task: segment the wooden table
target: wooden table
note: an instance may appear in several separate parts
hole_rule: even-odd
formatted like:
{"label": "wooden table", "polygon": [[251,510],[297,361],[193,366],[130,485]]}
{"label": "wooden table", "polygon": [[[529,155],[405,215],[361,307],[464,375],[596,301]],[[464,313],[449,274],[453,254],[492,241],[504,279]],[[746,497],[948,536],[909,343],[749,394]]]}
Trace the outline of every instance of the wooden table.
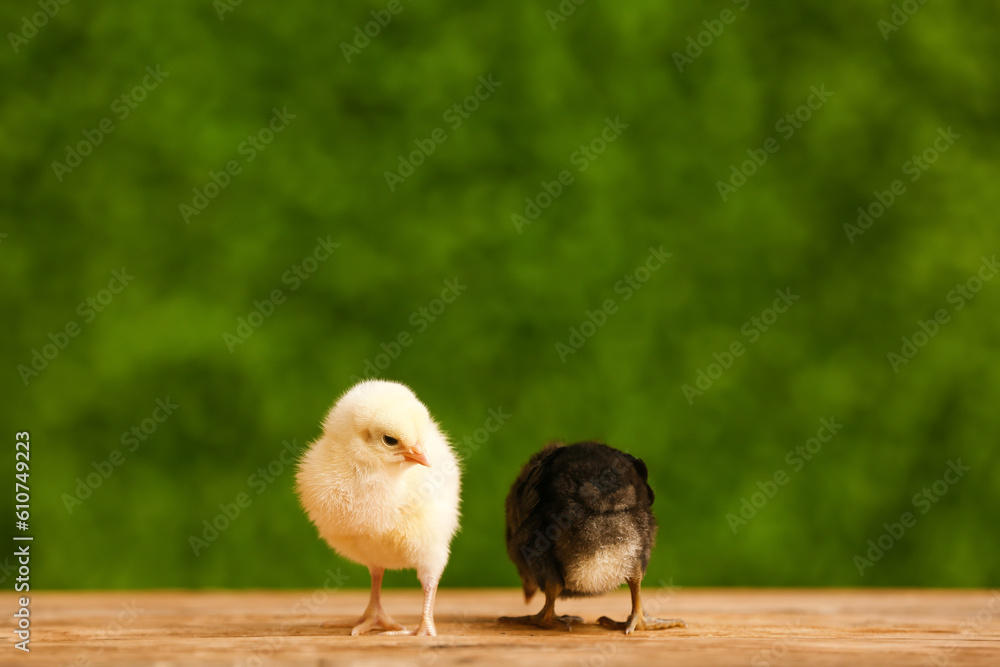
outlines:
{"label": "wooden table", "polygon": [[[350,636],[348,626],[366,605],[367,591],[134,592],[36,593],[31,597],[31,656],[13,649],[12,618],[16,596],[3,594],[8,645],[0,649],[0,664],[100,665],[105,664],[331,665],[335,664],[428,666],[475,662],[515,665],[536,664],[599,667],[612,664],[727,665],[775,666],[780,665],[1000,665],[1000,591],[909,590],[667,589],[645,589],[646,610],[659,615],[685,619],[688,627],[626,636],[594,625],[600,614],[623,620],[629,609],[627,590],[602,597],[559,601],[557,612],[582,616],[588,624],[566,632],[502,626],[495,621],[499,615],[520,615],[541,607],[538,598],[527,609],[518,590],[441,590],[437,599],[437,638]],[[385,608],[403,624],[416,625],[421,599],[418,590],[385,591]],[[324,627],[324,622],[340,623],[343,627]]]}

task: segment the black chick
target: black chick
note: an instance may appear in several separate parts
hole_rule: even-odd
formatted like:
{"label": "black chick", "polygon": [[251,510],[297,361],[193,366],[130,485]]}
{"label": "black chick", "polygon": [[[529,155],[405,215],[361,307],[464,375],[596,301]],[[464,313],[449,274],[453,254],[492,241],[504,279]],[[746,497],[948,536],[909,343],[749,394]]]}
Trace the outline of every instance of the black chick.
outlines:
{"label": "black chick", "polygon": [[626,622],[616,622],[605,616],[598,620],[603,627],[630,632],[684,626],[684,621],[652,618],[641,608],[640,587],[658,528],[650,507],[655,497],[647,482],[648,472],[644,461],[600,443],[584,442],[571,445],[551,444],[533,456],[523,468],[506,499],[506,541],[508,554],[518,569],[527,602],[540,587],[546,596],[544,608],[535,616],[501,617],[500,622],[526,623],[544,628],[571,628],[571,624],[583,622],[578,616],[555,616],[554,605],[556,598],[602,594],[628,582],[631,591],[632,611]]}

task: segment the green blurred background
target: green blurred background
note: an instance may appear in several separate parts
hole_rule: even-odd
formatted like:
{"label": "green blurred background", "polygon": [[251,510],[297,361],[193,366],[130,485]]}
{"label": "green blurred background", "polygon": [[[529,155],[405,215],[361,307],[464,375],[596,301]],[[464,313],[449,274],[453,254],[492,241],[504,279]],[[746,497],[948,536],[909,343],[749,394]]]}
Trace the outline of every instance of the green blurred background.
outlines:
{"label": "green blurred background", "polygon": [[[0,416],[11,453],[15,431],[30,430],[35,588],[204,587],[313,587],[339,566],[354,587],[368,587],[365,570],[338,559],[318,538],[297,504],[282,442],[305,448],[330,404],[372,363],[413,388],[456,442],[464,462],[463,519],[443,586],[516,585],[503,545],[503,497],[522,463],[549,439],[606,441],[647,460],[661,529],[646,584],[1000,586],[998,445],[1000,280],[973,280],[1000,248],[997,6],[928,3],[890,33],[891,2],[712,2],[684,8],[650,0],[622,5],[589,0],[557,22],[558,3],[436,2],[367,3],[69,2],[34,32],[25,26],[41,5],[21,0],[3,4],[0,252],[4,387]],[[911,359],[894,369],[890,357],[942,308],[947,318]],[[771,139],[780,147],[724,200],[719,185]],[[847,228],[898,178],[905,190],[861,235]],[[391,189],[386,176],[439,129],[434,151]],[[284,300],[243,340],[226,339],[276,289]],[[844,426],[807,462],[796,453],[831,418]],[[13,465],[3,476],[4,531],[13,531]],[[389,17],[368,44],[344,55],[366,23]],[[565,170],[572,180],[553,201],[537,196]],[[510,416],[472,448],[492,408]],[[899,539],[882,535],[907,511],[917,520]],[[767,313],[780,289],[799,297],[785,313]],[[545,206],[532,224],[518,225],[527,197]],[[866,567],[857,563],[880,538],[892,547]],[[600,328],[582,324],[610,299],[614,310]],[[651,274],[639,269],[659,247],[672,255]],[[192,543],[212,520],[227,527],[199,548]],[[451,304],[436,303],[448,280],[466,287]],[[117,294],[102,291],[122,268],[134,278]],[[220,516],[242,493],[251,501],[232,521]],[[556,344],[571,345],[572,328],[592,335],[571,355]],[[319,238],[338,245],[325,261],[312,261]],[[393,359],[377,357],[404,333],[412,337]],[[179,406],[161,423],[153,422],[157,399]],[[274,108],[295,117],[269,138]],[[933,487],[958,460],[969,471]],[[387,584],[416,586],[414,572],[400,572]],[[36,375],[30,372],[34,352],[52,357]],[[114,130],[86,145],[106,117]],[[179,205],[208,204],[185,217]],[[949,127],[958,139],[933,143]],[[768,485],[780,470],[787,484]]]}

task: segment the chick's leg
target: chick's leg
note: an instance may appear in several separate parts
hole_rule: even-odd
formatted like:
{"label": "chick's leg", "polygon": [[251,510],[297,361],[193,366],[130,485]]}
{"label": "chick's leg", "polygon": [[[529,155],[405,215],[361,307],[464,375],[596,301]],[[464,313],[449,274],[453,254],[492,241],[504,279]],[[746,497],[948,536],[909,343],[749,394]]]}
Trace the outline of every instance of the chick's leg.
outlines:
{"label": "chick's leg", "polygon": [[369,567],[372,583],[371,594],[369,603],[364,613],[358,620],[352,631],[352,636],[356,636],[377,628],[388,630],[406,630],[403,626],[397,623],[383,610],[380,600],[380,595],[384,568]]}
{"label": "chick's leg", "polygon": [[433,617],[434,607],[438,582],[437,578],[430,578],[426,581],[422,582],[424,593],[424,600],[420,624],[414,632],[415,635],[422,636],[436,636],[436,630]]}
{"label": "chick's leg", "polygon": [[570,631],[573,623],[582,623],[583,619],[576,616],[556,616],[554,609],[555,602],[562,590],[562,586],[554,583],[547,583],[544,590],[546,598],[544,608],[536,615],[516,617],[502,617],[498,619],[500,623],[511,624],[527,624],[546,629],[560,629]]}
{"label": "chick's leg", "polygon": [[635,630],[654,630],[686,626],[685,622],[677,619],[661,619],[649,616],[642,608],[640,591],[641,583],[641,577],[635,577],[628,580],[631,593],[632,605],[632,612],[625,622],[617,622],[605,616],[598,620],[599,624],[607,628],[615,630],[624,630],[625,634],[630,634]]}
{"label": "chick's leg", "polygon": [[424,575],[420,577],[424,594],[421,620],[417,629],[413,631],[409,631],[401,627],[397,630],[381,633],[387,635],[404,635],[427,636],[437,636],[435,624],[434,625],[433,613],[438,583],[438,576]]}

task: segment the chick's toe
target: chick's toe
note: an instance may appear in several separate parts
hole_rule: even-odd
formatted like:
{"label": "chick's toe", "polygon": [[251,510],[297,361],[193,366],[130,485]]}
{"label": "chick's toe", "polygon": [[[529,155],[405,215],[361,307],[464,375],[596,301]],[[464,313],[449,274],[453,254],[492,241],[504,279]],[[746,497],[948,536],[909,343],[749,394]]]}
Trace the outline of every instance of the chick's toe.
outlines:
{"label": "chick's toe", "polygon": [[422,623],[416,630],[408,630],[401,626],[400,630],[387,631],[380,633],[380,635],[391,636],[437,636],[436,629],[433,624],[426,625]]}
{"label": "chick's toe", "polygon": [[406,631],[405,627],[395,621],[379,608],[378,610],[369,611],[358,620],[351,632],[352,636],[358,636],[374,629],[380,629],[390,631]]}
{"label": "chick's toe", "polygon": [[598,623],[602,626],[609,629],[623,631],[627,634],[631,634],[634,630],[655,630],[666,629],[676,627],[685,627],[686,625],[684,621],[677,619],[662,619],[650,616],[644,612],[640,614],[633,613],[626,621],[622,622],[615,621],[606,616],[599,618]]}

